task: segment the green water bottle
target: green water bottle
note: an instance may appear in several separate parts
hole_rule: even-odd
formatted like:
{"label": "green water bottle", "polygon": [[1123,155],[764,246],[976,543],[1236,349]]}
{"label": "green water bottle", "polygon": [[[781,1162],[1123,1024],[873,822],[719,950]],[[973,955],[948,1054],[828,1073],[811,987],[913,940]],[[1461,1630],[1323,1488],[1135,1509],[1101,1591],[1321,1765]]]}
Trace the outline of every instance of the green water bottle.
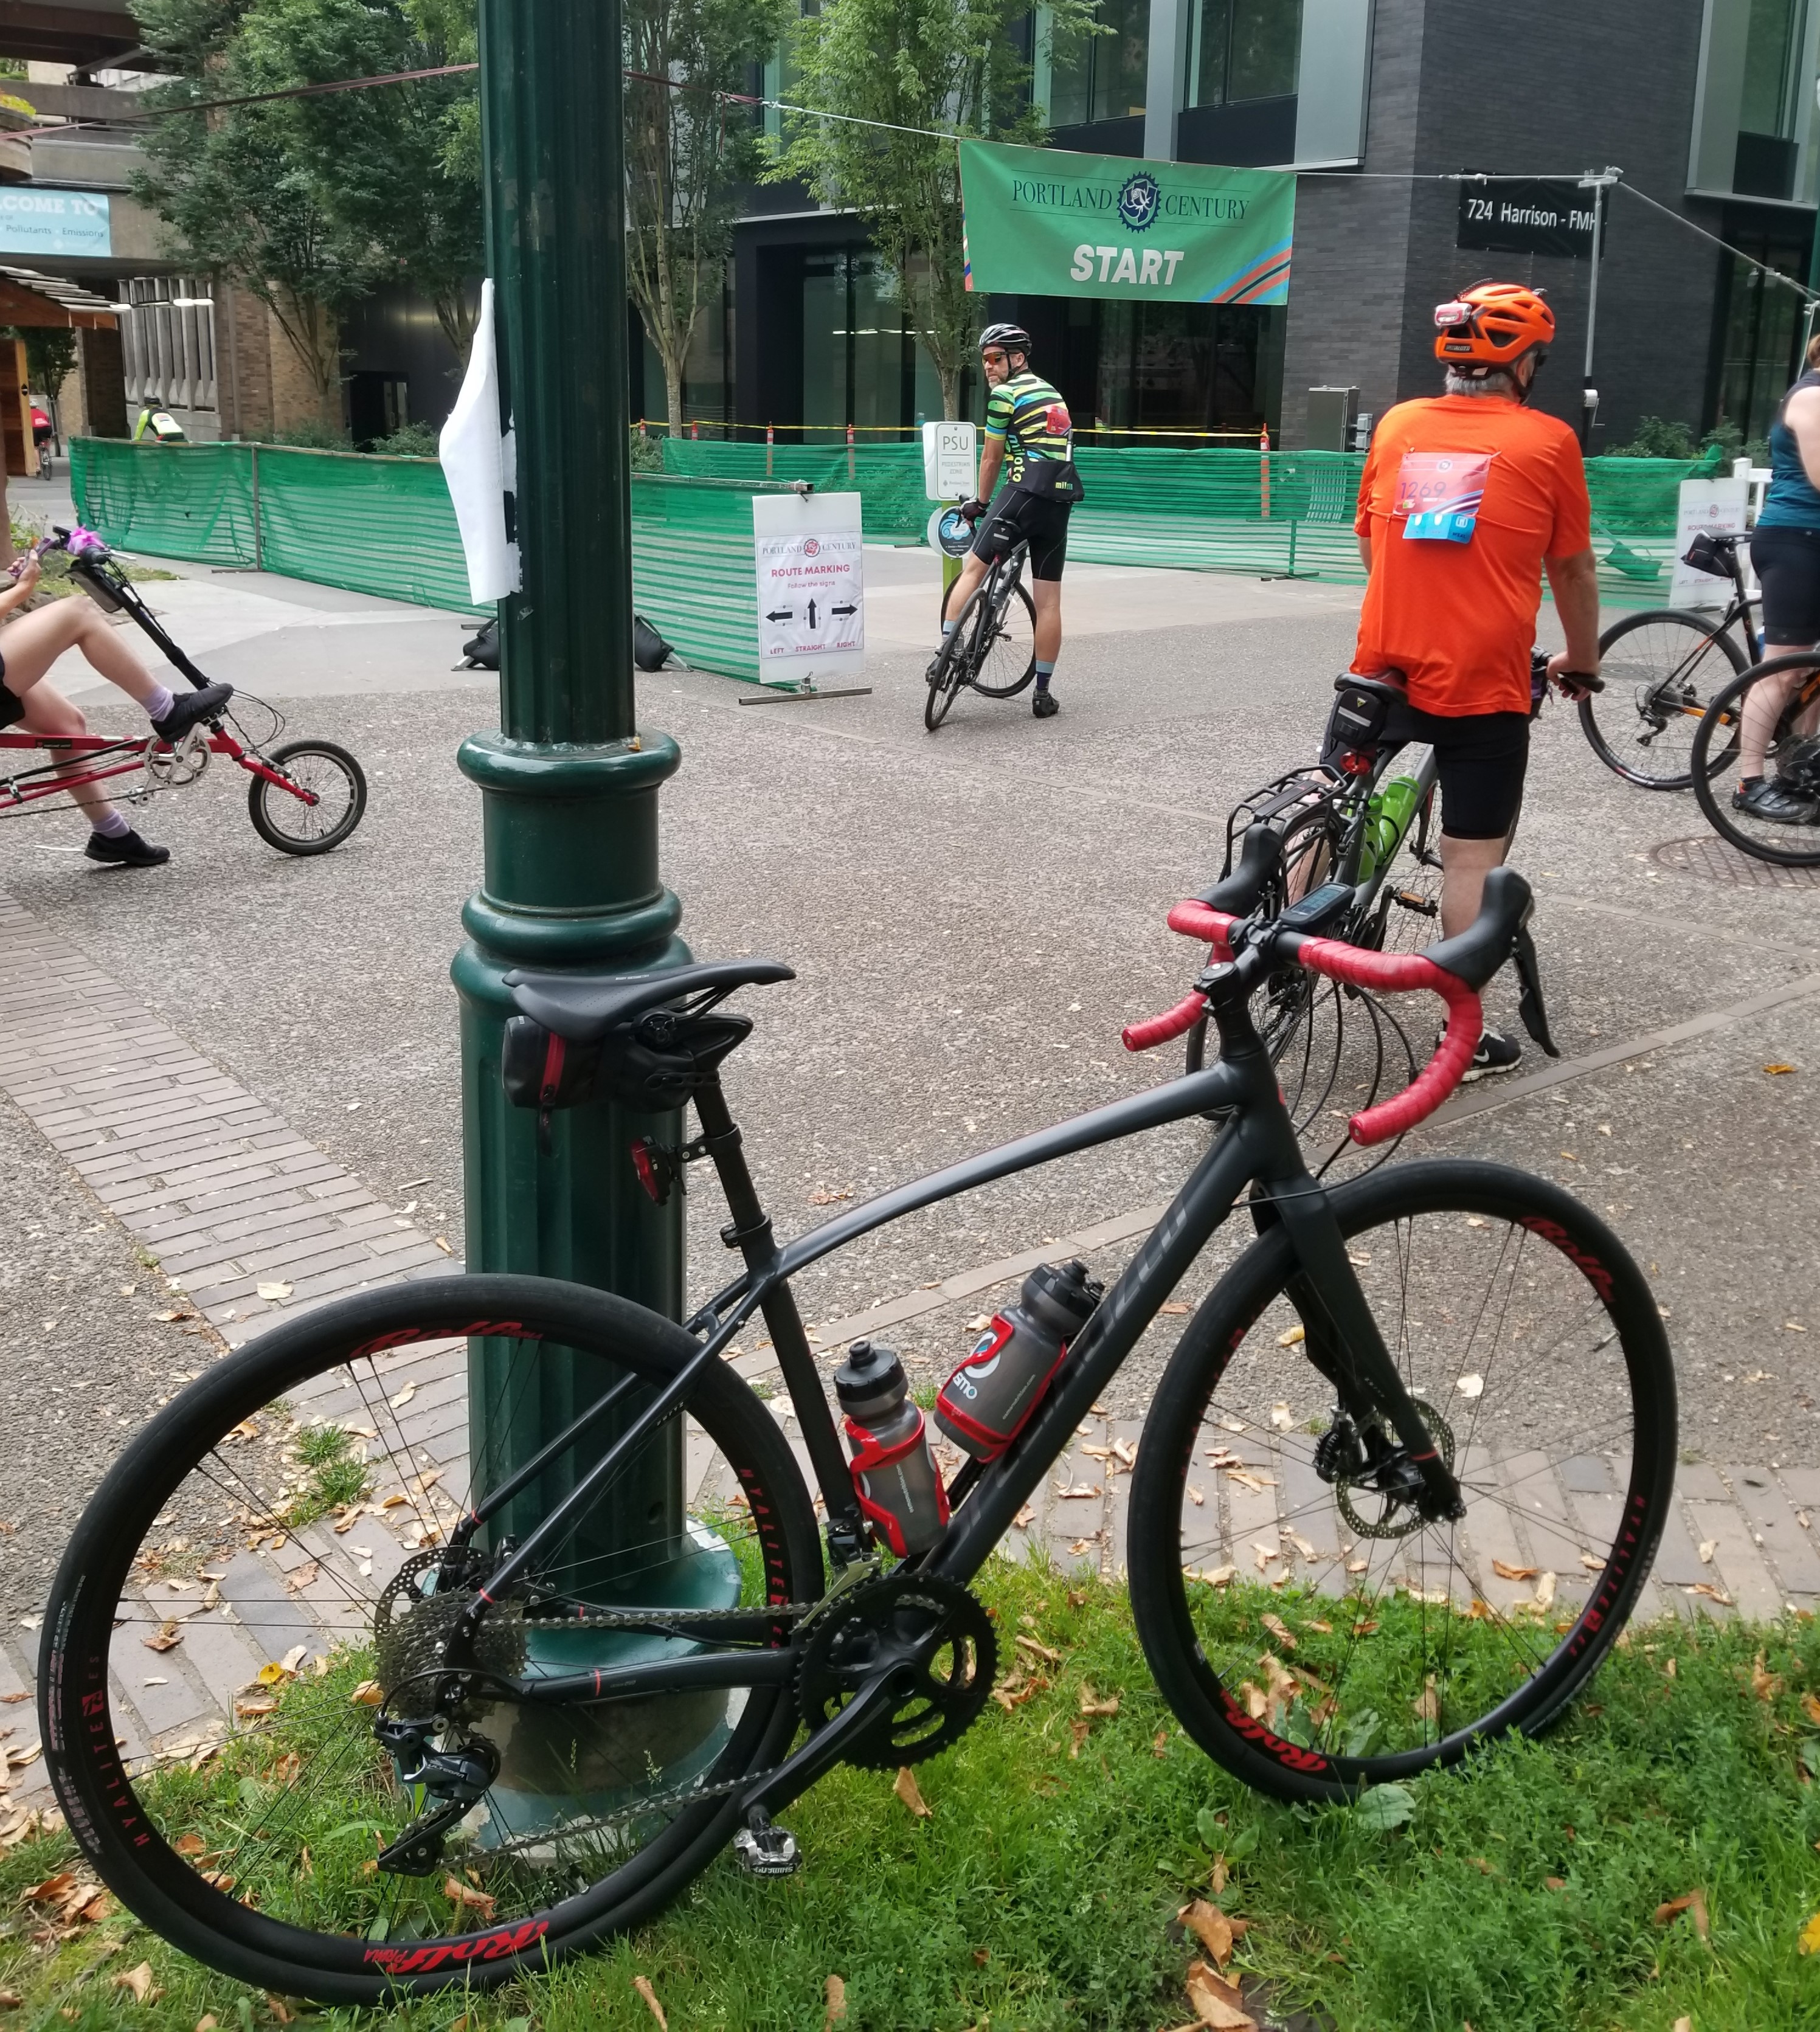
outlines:
{"label": "green water bottle", "polygon": [[1369,798],[1360,868],[1360,880],[1369,880],[1380,863],[1392,855],[1413,819],[1420,797],[1420,786],[1412,776],[1400,775],[1385,783]]}

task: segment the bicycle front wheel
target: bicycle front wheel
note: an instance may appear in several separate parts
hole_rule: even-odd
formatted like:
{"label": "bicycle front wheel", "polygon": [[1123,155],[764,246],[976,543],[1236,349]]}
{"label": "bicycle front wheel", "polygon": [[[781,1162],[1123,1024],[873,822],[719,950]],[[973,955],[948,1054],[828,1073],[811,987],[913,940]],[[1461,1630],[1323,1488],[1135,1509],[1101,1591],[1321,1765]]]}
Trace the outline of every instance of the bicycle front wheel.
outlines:
{"label": "bicycle front wheel", "polygon": [[1458,1759],[1489,1736],[1545,1728],[1585,1682],[1633,1610],[1669,1511],[1675,1467],[1675,1389],[1671,1354],[1650,1287],[1616,1237],[1572,1197],[1543,1180],[1492,1164],[1441,1160],[1378,1171],[1334,1192],[1332,1202],[1383,1338],[1467,1501],[1464,1520],[1429,1524],[1394,1495],[1393,1444],[1340,1418],[1321,1370],[1325,1315],[1273,1223],[1205,1299],[1172,1357],[1144,1429],[1130,1503],[1132,1600],[1139,1634],[1159,1685],[1190,1735],[1216,1761],[1256,1788],[1290,1799],[1333,1800]]}
{"label": "bicycle front wheel", "polygon": [[[1692,753],[1695,790],[1702,812],[1720,835],[1744,854],[1771,864],[1799,867],[1820,866],[1820,658],[1807,650],[1767,659],[1743,672],[1715,698],[1695,734]],[[1769,807],[1743,802],[1743,787],[1726,765],[1742,765],[1741,747],[1745,732],[1758,720],[1766,744],[1764,783],[1784,794]]]}
{"label": "bicycle front wheel", "polygon": [[348,751],[327,741],[308,740],[284,744],[262,759],[286,780],[282,785],[255,774],[248,790],[249,816],[255,829],[270,846],[293,856],[306,857],[327,853],[343,842],[359,824],[365,808],[368,786],[358,762]]}
{"label": "bicycle front wheel", "polygon": [[[783,1604],[817,1598],[822,1570],[812,1507],[777,1421],[723,1363],[713,1362],[517,1582],[487,1584],[506,1545],[526,1544],[560,1499],[607,1456],[610,1438],[700,1350],[682,1329],[623,1300],[550,1279],[477,1276],[423,1283],[338,1303],[272,1330],[185,1390],[137,1438],[91,1501],[63,1559],[48,1612],[40,1684],[46,1756],[72,1830],[107,1885],[139,1918],[185,1951],[249,1983],[338,2004],[515,1978],[648,1916],[693,1877],[731,1835],[737,1782],[780,1757],[794,1728]],[[742,1677],[633,1696],[536,1698],[536,1686],[630,1666],[693,1663],[725,1649]],[[496,1513],[481,1492],[611,1391],[615,1402]],[[443,1664],[457,1622],[477,1614],[469,1670],[453,1679]]]}
{"label": "bicycle front wheel", "polygon": [[[1747,657],[1728,628],[1717,629],[1710,618],[1692,611],[1665,610],[1627,615],[1601,636],[1600,649],[1605,690],[1580,700],[1577,709],[1583,730],[1599,759],[1624,779],[1643,789],[1670,790],[1687,788],[1693,782],[1691,751],[1695,734],[1712,700],[1747,665]],[[1719,771],[1729,760],[1729,747],[1722,741],[1709,752],[1709,771]]]}
{"label": "bicycle front wheel", "polygon": [[1004,700],[1019,694],[1035,675],[1034,608],[1030,595],[1020,580],[1001,589],[1001,596],[985,623],[974,650],[973,685],[986,697]]}

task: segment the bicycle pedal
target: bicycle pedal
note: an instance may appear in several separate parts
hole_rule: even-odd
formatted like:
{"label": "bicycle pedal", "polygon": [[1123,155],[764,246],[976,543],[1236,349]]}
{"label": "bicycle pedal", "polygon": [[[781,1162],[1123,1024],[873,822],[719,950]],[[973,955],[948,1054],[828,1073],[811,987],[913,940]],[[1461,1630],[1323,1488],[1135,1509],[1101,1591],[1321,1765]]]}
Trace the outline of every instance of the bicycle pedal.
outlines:
{"label": "bicycle pedal", "polygon": [[754,1811],[749,1825],[737,1831],[733,1839],[733,1849],[737,1861],[746,1873],[761,1877],[782,1877],[796,1873],[804,1860],[795,1838],[788,1830],[774,1824],[760,1810]]}
{"label": "bicycle pedal", "polygon": [[1433,917],[1438,914],[1439,905],[1437,901],[1412,891],[1400,890],[1394,893],[1395,899],[1402,907],[1425,916]]}

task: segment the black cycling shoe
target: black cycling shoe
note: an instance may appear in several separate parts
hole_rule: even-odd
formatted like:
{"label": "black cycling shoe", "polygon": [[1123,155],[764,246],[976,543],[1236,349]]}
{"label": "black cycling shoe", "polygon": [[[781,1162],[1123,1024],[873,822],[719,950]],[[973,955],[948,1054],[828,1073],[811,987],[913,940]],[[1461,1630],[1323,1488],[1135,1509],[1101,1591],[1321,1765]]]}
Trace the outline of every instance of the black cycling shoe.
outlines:
{"label": "black cycling shoe", "polygon": [[84,850],[85,857],[107,867],[140,868],[163,865],[170,860],[170,849],[146,842],[136,831],[129,831],[120,837],[110,837],[93,831]]}
{"label": "black cycling shoe", "polygon": [[1059,700],[1052,691],[1045,688],[1038,689],[1033,697],[1032,710],[1033,716],[1039,719],[1055,716],[1059,711]]}
{"label": "black cycling shoe", "polygon": [[225,683],[213,683],[199,689],[187,692],[175,698],[171,708],[163,718],[151,722],[153,729],[161,740],[174,745],[198,723],[220,714],[234,695],[234,686]]}
{"label": "black cycling shoe", "polygon": [[1820,823],[1820,802],[1798,794],[1778,782],[1758,777],[1733,792],[1732,802],[1734,810],[1768,823],[1790,825],[1813,825]]}

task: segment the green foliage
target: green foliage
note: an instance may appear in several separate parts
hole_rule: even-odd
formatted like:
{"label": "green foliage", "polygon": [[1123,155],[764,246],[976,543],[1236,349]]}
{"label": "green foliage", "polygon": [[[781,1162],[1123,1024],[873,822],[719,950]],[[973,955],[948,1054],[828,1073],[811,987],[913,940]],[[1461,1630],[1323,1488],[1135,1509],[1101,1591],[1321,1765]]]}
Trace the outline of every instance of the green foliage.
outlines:
{"label": "green foliage", "polygon": [[[914,1820],[891,1794],[891,1773],[840,1769],[788,1811],[807,1866],[789,1881],[755,1882],[723,1856],[669,1910],[627,1938],[504,1993],[394,2004],[369,2021],[403,2032],[443,2032],[465,2014],[469,2032],[649,2032],[654,2020],[631,1982],[647,1977],[673,2024],[704,2032],[821,2026],[827,1974],[845,1978],[847,2032],[993,2026],[1030,2032],[1149,2032],[1188,2019],[1180,1980],[1195,1947],[1173,1926],[1178,1909],[1199,1896],[1250,1922],[1230,1971],[1265,1983],[1281,2020],[1296,2008],[1343,2032],[1662,2032],[1682,2015],[1711,2032],[1795,2032],[1820,2021],[1820,1957],[1798,1952],[1799,1930],[1820,1906],[1820,1787],[1803,1783],[1801,1757],[1820,1740],[1802,1700],[1820,1688],[1820,1629],[1793,1616],[1770,1626],[1669,1622],[1633,1631],[1575,1710],[1542,1741],[1500,1743],[1460,1769],[1376,1791],[1352,1809],[1291,1810],[1251,1794],[1187,1742],[1150,1683],[1121,1589],[1000,1564],[980,1584],[1000,1630],[1002,1677],[1018,1633],[1063,1654],[1027,1701],[987,1714],[955,1749],[916,1772],[932,1817]],[[63,1941],[36,1944],[29,1922],[0,1930],[0,1985],[24,1996],[21,2026],[119,2026],[129,2008],[107,1976],[148,1958],[164,1998],[131,2015],[158,2032],[186,2032],[207,2012],[226,2029],[270,2022],[264,1997],[200,1969],[119,1914]],[[282,1781],[275,1743],[254,1731],[196,1774],[181,1767],[151,1780],[207,1838],[228,1847]],[[312,1880],[270,1886],[278,1912],[358,1896],[354,1873],[372,1848],[360,1780],[341,1772],[306,1788]],[[284,1689],[282,1743],[304,1753],[337,1743],[361,1659],[344,1653],[327,1677]],[[24,1890],[73,1863],[73,1844],[61,1835],[0,1851],[0,1912],[22,1914]],[[1277,1613],[1306,1634],[1312,1602],[1240,1583],[1234,1609]],[[1712,1918],[1709,1945],[1685,1916],[1658,1925],[1657,1907],[1699,1888]],[[1088,1688],[1120,1704],[1075,1744],[1073,1728]],[[1411,1810],[1396,1825],[1373,1826],[1369,1801],[1401,1791]],[[435,1896],[436,1880],[401,1881],[401,1902]]]}
{"label": "green foliage", "polygon": [[28,383],[32,388],[54,398],[75,365],[77,349],[76,335],[73,331],[45,327],[7,327],[6,335],[21,338],[24,345]]}
{"label": "green foliage", "polygon": [[625,170],[627,214],[627,287],[665,372],[669,426],[681,430],[685,364],[702,308],[719,289],[731,243],[735,184],[758,173],[758,141],[749,118],[716,95],[746,92],[748,67],[761,62],[783,32],[788,0],[626,0],[623,17],[625,83]]}
{"label": "green foliage", "polygon": [[631,470],[635,473],[661,473],[663,469],[662,448],[658,441],[635,426],[630,431],[630,461]]}
{"label": "green foliage", "polygon": [[1609,448],[1599,454],[1605,458],[1657,458],[1684,461],[1699,460],[1710,469],[1726,469],[1738,458],[1749,456],[1755,465],[1768,464],[1768,446],[1766,439],[1745,439],[1740,427],[1730,420],[1722,420],[1697,442],[1691,428],[1679,421],[1647,414],[1639,419],[1635,436],[1629,443]]}
{"label": "green foliage", "polygon": [[376,440],[370,449],[374,454],[393,457],[432,458],[439,457],[439,434],[435,429],[424,423],[409,422],[386,437]]}
{"label": "green foliage", "polygon": [[[1040,143],[1047,130],[1029,99],[1030,72],[1012,32],[1030,12],[1023,0],[955,0],[949,6],[928,6],[924,0],[826,0],[819,13],[805,11],[794,42],[801,80],[790,95],[805,105],[880,125],[787,117],[787,144],[772,175],[801,178],[828,205],[859,209],[916,334],[940,376],[945,416],[958,415],[961,370],[972,352],[980,301],[965,289],[958,154],[947,134]],[[1065,55],[1086,35],[1098,32],[1094,0],[1056,0],[1038,13],[1053,50]]]}

